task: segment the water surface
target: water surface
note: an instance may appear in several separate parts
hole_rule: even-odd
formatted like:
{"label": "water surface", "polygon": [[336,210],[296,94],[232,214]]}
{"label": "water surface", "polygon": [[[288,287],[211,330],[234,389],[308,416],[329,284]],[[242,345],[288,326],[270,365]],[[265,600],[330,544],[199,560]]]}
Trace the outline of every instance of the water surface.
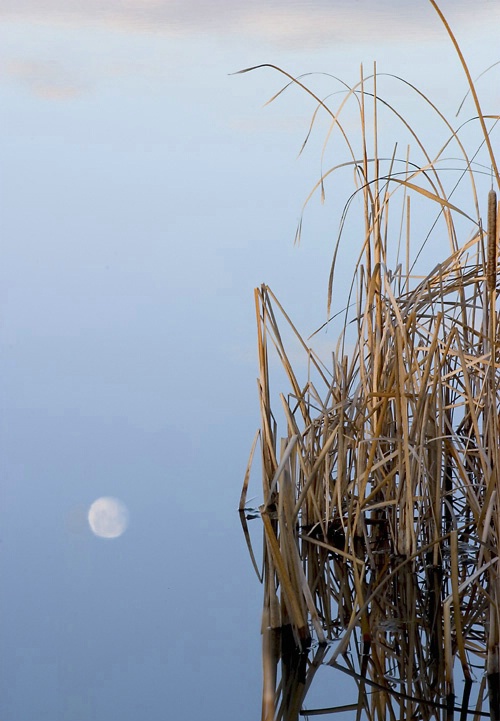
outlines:
{"label": "water surface", "polygon": [[[310,152],[296,160],[315,105],[293,92],[268,108],[261,106],[284,82],[269,70],[238,77],[228,73],[263,62],[274,63],[293,73],[327,71],[355,83],[361,63],[407,76],[453,111],[465,94],[464,74],[429,3],[369,2],[136,2],[0,0],[1,37],[0,108],[2,259],[0,272],[4,475],[1,511],[2,716],[10,721],[86,721],[208,717],[256,719],[260,712],[260,589],[246,554],[236,510],[250,443],[258,423],[253,288],[264,281],[273,286],[304,333],[325,319],[326,284],[335,231],[329,205],[315,204],[307,218],[302,246],[294,249],[293,238],[301,206],[320,169],[321,133],[314,137]],[[477,75],[499,58],[494,40],[500,19],[496,1],[442,3]],[[96,539],[82,520],[92,500],[101,496],[118,496],[131,512],[128,532],[115,540]],[[492,107],[498,106],[498,71],[480,85]],[[332,91],[328,81],[317,80],[324,93]],[[390,90],[405,101],[400,87]]]}

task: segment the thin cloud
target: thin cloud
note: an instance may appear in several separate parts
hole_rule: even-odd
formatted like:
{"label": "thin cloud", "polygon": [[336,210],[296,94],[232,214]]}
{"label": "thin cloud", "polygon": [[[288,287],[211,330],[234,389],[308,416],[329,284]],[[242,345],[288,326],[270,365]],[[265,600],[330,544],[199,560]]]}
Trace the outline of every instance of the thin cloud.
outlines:
{"label": "thin cloud", "polygon": [[[63,27],[77,34],[82,27],[132,34],[149,33],[176,39],[214,38],[222,44],[233,42],[259,44],[264,48],[292,50],[295,54],[333,47],[343,53],[355,46],[398,45],[398,52],[404,52],[405,41],[413,45],[422,40],[422,52],[427,52],[432,41],[446,42],[446,33],[429,2],[423,0],[416,11],[415,3],[403,3],[398,0],[317,0],[313,3],[285,0],[256,0],[252,3],[244,3],[234,0],[84,0],[0,0],[0,20],[12,22]],[[32,46],[24,49],[10,41],[10,51],[4,47],[0,78],[4,81],[16,82],[37,95],[49,99],[70,99],[86,92],[103,78],[108,78],[123,71],[111,66],[115,61],[96,52],[82,60],[81,47],[70,39],[60,41],[64,59],[56,56],[50,42],[44,47]],[[473,4],[468,0],[443,0],[442,5],[455,31],[467,38],[467,28],[480,25],[482,35],[495,32],[500,23],[500,4],[495,0],[478,0]],[[142,67],[126,67],[127,77],[148,75],[152,77],[159,72],[145,59]],[[123,58],[118,63],[129,65]]]}
{"label": "thin cloud", "polygon": [[10,79],[24,86],[30,91],[39,96],[48,99],[64,99],[73,98],[82,94],[87,88],[86,84],[78,81],[61,65],[46,62],[25,60],[12,60],[5,63],[2,73],[4,79]]}
{"label": "thin cloud", "polygon": [[[402,41],[406,38],[421,37],[424,41],[434,37],[442,38],[444,31],[436,14],[429,2],[422,2],[417,9],[414,3],[403,3],[399,0],[382,0],[376,4],[371,0],[320,0],[313,4],[291,3],[287,0],[259,1],[250,4],[226,0],[90,0],[44,0],[43,5],[37,0],[0,0],[0,18],[30,21],[96,25],[129,31],[147,31],[179,36],[179,34],[205,34],[245,36],[298,50],[309,49],[334,43],[376,42],[380,38],[385,43]],[[499,6],[490,0],[442,2],[443,9],[456,28],[482,24],[486,28],[496,27],[500,18]]]}

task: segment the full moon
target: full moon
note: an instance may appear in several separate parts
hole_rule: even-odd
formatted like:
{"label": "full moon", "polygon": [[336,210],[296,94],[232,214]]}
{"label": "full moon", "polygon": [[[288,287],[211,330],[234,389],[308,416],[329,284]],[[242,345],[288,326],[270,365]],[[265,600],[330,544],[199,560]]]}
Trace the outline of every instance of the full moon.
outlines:
{"label": "full moon", "polygon": [[123,502],[116,498],[112,497],[100,497],[91,504],[88,513],[88,522],[93,533],[97,536],[104,538],[116,538],[122,535],[127,528],[129,515],[126,507]]}

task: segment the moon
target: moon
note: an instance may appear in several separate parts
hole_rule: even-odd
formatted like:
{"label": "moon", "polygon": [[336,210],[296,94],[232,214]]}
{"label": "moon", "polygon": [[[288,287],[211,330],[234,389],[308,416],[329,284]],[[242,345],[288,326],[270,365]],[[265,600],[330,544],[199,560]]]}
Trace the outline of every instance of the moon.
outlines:
{"label": "moon", "polygon": [[92,503],[88,512],[88,522],[93,533],[98,537],[111,539],[121,536],[127,528],[129,515],[128,510],[124,503],[116,498],[107,496],[99,498]]}

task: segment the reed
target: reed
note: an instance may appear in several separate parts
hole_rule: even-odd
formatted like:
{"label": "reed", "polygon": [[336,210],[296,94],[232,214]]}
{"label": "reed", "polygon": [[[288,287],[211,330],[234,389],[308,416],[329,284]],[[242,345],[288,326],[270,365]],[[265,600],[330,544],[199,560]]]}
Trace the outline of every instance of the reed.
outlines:
{"label": "reed", "polygon": [[[500,359],[497,302],[497,200],[494,188],[487,194],[487,224],[481,214],[482,197],[471,152],[436,106],[415,88],[411,89],[436,115],[446,132],[440,149],[433,153],[402,114],[382,97],[377,69],[346,89],[339,107],[333,109],[300,80],[274,68],[316,102],[310,132],[320,111],[332,120],[326,141],[338,133],[350,158],[323,173],[305,203],[318,191],[323,195],[328,178],[348,166],[352,169],[356,185],[341,214],[341,229],[333,257],[328,290],[328,310],[345,315],[329,368],[313,353],[268,285],[255,290],[259,368],[260,431],[258,437],[262,474],[262,503],[259,509],[264,538],[263,569],[251,557],[264,589],[263,632],[264,683],[263,720],[296,719],[304,702],[306,691],[320,662],[352,676],[360,694],[350,707],[354,718],[408,720],[451,718],[457,709],[465,719],[473,702],[475,717],[500,718],[500,582],[498,555],[500,525],[499,460]],[[363,215],[358,227],[360,253],[354,267],[351,296],[340,303],[334,292],[337,260],[353,197],[362,197]],[[440,219],[434,233],[447,238],[448,250],[430,270],[417,276],[414,269],[422,250],[422,240],[413,241],[413,209],[423,205],[428,218]],[[418,152],[382,157],[379,113],[383,107],[403,123]],[[451,30],[434,1],[430,0],[444,23],[460,57],[479,119],[480,142],[485,146],[495,189],[500,180],[489,134],[499,116],[484,115],[472,78]],[[459,151],[458,182],[468,182],[467,203],[456,205],[443,178],[444,153],[451,144]],[[276,354],[290,385],[279,397],[279,412],[273,412],[269,356]],[[309,365],[306,381],[292,365],[282,330],[284,326],[299,340]],[[355,143],[343,130],[342,114],[350,101],[358,108],[360,136]],[[242,524],[251,551],[245,508],[254,444],[240,500]],[[478,665],[487,679],[470,696]],[[310,661],[307,651],[313,642],[322,652]],[[348,707],[322,710],[331,713]]]}

